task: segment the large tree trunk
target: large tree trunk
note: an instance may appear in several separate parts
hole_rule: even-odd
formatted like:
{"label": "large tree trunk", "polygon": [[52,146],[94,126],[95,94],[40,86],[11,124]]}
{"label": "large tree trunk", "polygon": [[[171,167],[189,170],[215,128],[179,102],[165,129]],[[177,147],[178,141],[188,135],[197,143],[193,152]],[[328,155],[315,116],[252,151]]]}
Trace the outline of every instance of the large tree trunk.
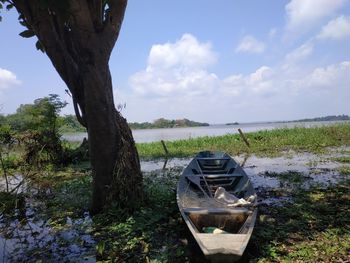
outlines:
{"label": "large tree trunk", "polygon": [[97,67],[90,67],[82,78],[84,80],[86,121],[89,139],[89,147],[93,172],[93,188],[92,211],[97,213],[106,203],[110,204],[117,201],[118,206],[131,212],[136,206],[141,198],[142,190],[142,178],[138,156],[134,141],[129,127],[126,121],[115,108],[113,100],[112,87],[110,75],[108,67],[101,65]]}
{"label": "large tree trunk", "polygon": [[137,150],[130,130],[125,119],[116,111],[113,99],[112,85],[108,62],[115,43],[118,37],[126,6],[128,0],[69,0],[51,1],[29,0],[12,0],[20,15],[21,23],[32,32],[25,35],[35,34],[55,68],[69,89],[72,95],[75,112],[80,123],[87,128],[93,175],[93,197],[91,210],[95,213],[100,211],[106,205],[117,203],[119,207],[129,212],[134,211],[142,196],[142,178]]}

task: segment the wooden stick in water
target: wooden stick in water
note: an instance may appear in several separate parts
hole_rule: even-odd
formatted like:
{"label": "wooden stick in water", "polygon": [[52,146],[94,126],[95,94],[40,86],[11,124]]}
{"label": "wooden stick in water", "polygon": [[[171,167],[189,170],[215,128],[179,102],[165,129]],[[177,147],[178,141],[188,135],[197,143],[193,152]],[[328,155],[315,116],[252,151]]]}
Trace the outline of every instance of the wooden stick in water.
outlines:
{"label": "wooden stick in water", "polygon": [[250,145],[247,139],[240,128],[238,128],[239,133],[245,143],[249,148],[250,146]]}
{"label": "wooden stick in water", "polygon": [[162,139],[161,141],[162,145],[166,155],[167,155],[168,157],[169,153],[164,141]]}

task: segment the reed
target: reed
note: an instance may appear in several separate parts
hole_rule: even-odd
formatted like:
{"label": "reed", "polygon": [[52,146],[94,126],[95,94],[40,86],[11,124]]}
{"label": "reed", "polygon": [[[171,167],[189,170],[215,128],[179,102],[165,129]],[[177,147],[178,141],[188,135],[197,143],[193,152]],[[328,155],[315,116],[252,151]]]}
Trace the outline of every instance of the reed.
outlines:
{"label": "reed", "polygon": [[[227,152],[231,155],[236,155],[248,153],[263,156],[274,156],[287,151],[305,151],[317,153],[322,152],[328,147],[335,147],[345,145],[350,145],[350,123],[342,123],[337,125],[306,128],[305,127],[283,128],[247,133],[245,135],[250,145],[249,149],[239,134],[231,134],[213,137],[204,137],[173,141],[166,141],[165,143],[168,150],[168,157],[183,157],[192,156],[199,151],[208,150],[214,150]],[[140,157],[144,159],[151,159],[164,157],[166,156],[161,142],[154,142],[152,143],[138,143],[137,147]]]}

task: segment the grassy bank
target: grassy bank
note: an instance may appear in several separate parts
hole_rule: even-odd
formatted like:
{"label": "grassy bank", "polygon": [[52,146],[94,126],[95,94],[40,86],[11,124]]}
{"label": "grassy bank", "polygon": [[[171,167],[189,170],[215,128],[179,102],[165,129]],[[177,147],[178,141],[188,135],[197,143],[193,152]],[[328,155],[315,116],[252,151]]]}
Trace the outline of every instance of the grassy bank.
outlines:
{"label": "grassy bank", "polygon": [[[116,204],[101,214],[91,218],[87,213],[91,196],[91,174],[89,162],[79,163],[57,170],[54,166],[48,165],[39,171],[33,170],[23,184],[28,190],[21,193],[0,193],[0,236],[16,240],[22,249],[11,252],[12,261],[16,261],[17,257],[29,262],[61,260],[67,262],[73,262],[83,258],[105,262],[206,262],[182,220],[176,204],[176,186],[183,167],[179,166],[144,173],[144,199],[135,215],[126,218]],[[291,166],[285,166],[285,172],[273,172],[266,170],[263,175],[280,181],[280,188],[274,189],[259,187],[259,199],[281,199],[282,205],[265,203],[259,204],[259,217],[251,240],[241,262],[346,262],[350,248],[349,179],[336,184],[330,184],[325,187],[315,184],[303,189],[302,185],[312,180],[315,169],[304,173],[288,170]],[[326,127],[281,129],[251,133],[246,135],[252,147],[248,149],[238,135],[229,135],[217,137],[186,140],[166,143],[171,156],[190,156],[203,149],[224,150],[234,155],[248,152],[260,155],[275,155],[283,151],[293,150],[297,151],[322,152],[327,148],[350,144],[350,123]],[[327,173],[346,176],[350,174],[348,150],[341,155],[327,156],[328,160],[340,164],[335,168],[327,168]],[[148,158],[165,156],[161,143],[137,144],[141,157]],[[19,171],[10,170],[9,174],[24,174],[25,170]],[[32,238],[50,235],[49,239]]]}
{"label": "grassy bank", "polygon": [[[247,147],[239,134],[235,134],[213,137],[204,137],[185,140],[171,141],[165,142],[169,153],[169,157],[182,157],[191,156],[200,151],[205,150],[217,150],[224,151],[232,155],[236,155],[244,153],[253,153],[261,156],[262,155],[272,156],[284,151],[292,150],[297,151],[320,152],[327,147],[346,145],[350,145],[350,123],[345,123],[329,126],[306,128],[300,127],[276,129],[268,131],[262,131],[247,133],[246,136],[250,144],[250,148]],[[159,141],[152,143],[138,143],[137,147],[140,157],[147,159],[165,157],[163,146]]]}
{"label": "grassy bank", "polygon": [[[125,218],[117,207],[108,209],[101,214],[82,222],[91,194],[90,184],[92,179],[89,174],[80,174],[78,178],[66,178],[52,187],[32,197],[39,201],[47,209],[39,210],[41,206],[35,205],[32,209],[36,216],[32,219],[27,216],[27,220],[35,224],[35,217],[39,215],[50,227],[54,242],[59,245],[63,252],[69,255],[69,247],[73,245],[80,248],[86,259],[97,260],[101,262],[207,262],[200,251],[182,220],[176,204],[176,198],[175,191],[178,178],[182,167],[168,170],[163,174],[155,172],[145,174],[145,198],[144,202],[133,216]],[[279,198],[282,194],[288,194],[292,201],[281,206],[264,204],[259,205],[259,216],[251,239],[241,262],[346,262],[350,245],[350,216],[348,208],[350,204],[349,181],[344,181],[326,188],[314,186],[306,190],[299,187],[307,178],[307,174],[300,174],[293,172],[285,172],[280,174],[276,173],[268,175],[283,180],[291,178],[298,178],[291,181],[294,191],[287,189],[269,192],[265,194],[260,192],[261,199],[271,197]],[[27,248],[25,256],[33,260],[57,259],[60,254],[50,252],[53,245],[49,242],[40,250]],[[46,178],[55,181],[63,174],[53,174]],[[92,238],[94,243],[86,243],[86,235]],[[67,240],[67,233],[75,237]]]}

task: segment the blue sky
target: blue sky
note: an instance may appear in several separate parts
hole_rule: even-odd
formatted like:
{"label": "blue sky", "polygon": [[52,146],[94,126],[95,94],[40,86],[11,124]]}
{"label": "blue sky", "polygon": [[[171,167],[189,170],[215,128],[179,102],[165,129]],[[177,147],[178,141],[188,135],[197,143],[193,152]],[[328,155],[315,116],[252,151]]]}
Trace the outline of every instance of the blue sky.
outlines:
{"label": "blue sky", "polygon": [[[350,114],[350,0],[267,0],[263,1],[241,0],[233,1],[229,0],[215,1],[210,0],[172,1],[149,0],[145,1],[129,1],[121,33],[110,60],[110,67],[114,85],[115,101],[127,105],[121,112],[130,121],[150,121],[162,117],[173,119],[183,118],[214,123],[286,120],[337,114]],[[3,12],[3,20],[0,24],[0,104],[2,113],[13,113],[20,104],[30,103],[35,99],[55,92],[70,103],[70,98],[63,92],[66,88],[46,56],[35,49],[35,39],[23,39],[17,34],[24,30],[18,23],[15,11]],[[63,113],[73,113],[72,106],[68,105]]]}

